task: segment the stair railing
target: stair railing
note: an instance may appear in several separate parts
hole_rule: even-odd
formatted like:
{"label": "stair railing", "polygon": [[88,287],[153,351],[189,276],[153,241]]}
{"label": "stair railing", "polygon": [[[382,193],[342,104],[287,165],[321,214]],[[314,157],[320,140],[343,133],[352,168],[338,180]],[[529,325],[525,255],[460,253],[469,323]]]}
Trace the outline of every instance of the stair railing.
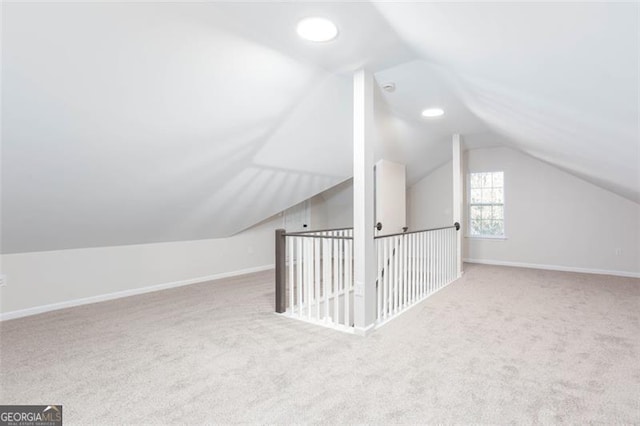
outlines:
{"label": "stair railing", "polygon": [[353,228],[337,228],[289,233],[282,229],[276,230],[276,312],[295,318],[336,328],[353,329]]}
{"label": "stair railing", "polygon": [[456,233],[460,227],[458,222],[452,226],[423,230],[376,236],[377,266],[376,300],[377,306],[377,322],[380,324],[389,320],[443,288],[457,278],[457,238]]}

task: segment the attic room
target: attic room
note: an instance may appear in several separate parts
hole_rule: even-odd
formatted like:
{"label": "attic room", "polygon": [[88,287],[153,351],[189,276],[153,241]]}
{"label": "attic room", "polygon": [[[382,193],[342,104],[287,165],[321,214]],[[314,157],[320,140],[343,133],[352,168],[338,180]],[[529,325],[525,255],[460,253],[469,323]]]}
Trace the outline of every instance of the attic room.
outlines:
{"label": "attic room", "polygon": [[640,4],[636,2],[230,2],[2,1],[0,84],[0,423],[42,419],[54,424],[356,423],[401,424],[638,424],[640,418]]}

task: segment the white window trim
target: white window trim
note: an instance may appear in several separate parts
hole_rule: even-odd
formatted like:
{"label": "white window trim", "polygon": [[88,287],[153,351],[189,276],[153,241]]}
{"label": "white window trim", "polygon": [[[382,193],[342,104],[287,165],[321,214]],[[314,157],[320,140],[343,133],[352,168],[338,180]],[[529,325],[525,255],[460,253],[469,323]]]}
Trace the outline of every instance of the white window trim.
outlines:
{"label": "white window trim", "polygon": [[[507,173],[503,170],[489,170],[475,171],[467,170],[466,175],[466,201],[465,205],[466,213],[466,228],[464,237],[468,239],[481,240],[503,241],[508,239],[507,234],[507,219],[506,186],[506,177]],[[488,173],[501,172],[503,173],[503,228],[504,232],[503,235],[498,236],[484,235],[470,235],[471,223],[470,207],[471,205],[471,188],[470,175],[473,173]]]}

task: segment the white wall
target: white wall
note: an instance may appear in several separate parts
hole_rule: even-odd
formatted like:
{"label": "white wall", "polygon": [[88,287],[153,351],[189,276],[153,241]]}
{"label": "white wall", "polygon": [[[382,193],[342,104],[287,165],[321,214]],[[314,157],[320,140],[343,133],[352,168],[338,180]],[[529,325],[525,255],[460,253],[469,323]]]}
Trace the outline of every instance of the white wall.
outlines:
{"label": "white wall", "polygon": [[327,223],[328,216],[327,211],[327,204],[322,194],[318,194],[309,200],[310,216],[310,225],[309,229],[324,229],[328,228]]}
{"label": "white wall", "polygon": [[237,273],[271,268],[274,263],[274,230],[282,226],[282,217],[278,215],[234,236],[228,238],[164,243],[64,250],[1,255],[1,269],[7,280],[7,285],[0,288],[0,311],[5,318],[7,313],[54,304],[64,303],[85,298],[91,298],[118,292],[135,292],[146,287],[185,281],[194,281]]}
{"label": "white wall", "polygon": [[[314,225],[314,229],[327,228],[353,227],[353,180],[350,179],[324,192],[320,195],[324,201],[324,212],[318,207],[317,212],[322,212],[326,215],[324,219],[317,217],[318,226]],[[320,226],[323,222],[325,226]]]}
{"label": "white wall", "polygon": [[408,225],[411,230],[429,229],[432,228],[453,225],[453,180],[452,163],[449,161],[426,176],[407,189],[407,196]]}
{"label": "white wall", "polygon": [[[466,185],[468,172],[505,171],[505,190],[506,240],[464,238],[464,258],[469,261],[510,265],[640,276],[640,205],[513,149],[501,147],[476,149],[465,152],[465,202],[463,230],[467,229]],[[452,203],[452,178],[451,163],[447,163],[408,189],[408,205],[409,225],[412,229],[436,227],[450,224]]]}
{"label": "white wall", "polygon": [[[147,244],[7,254],[0,256],[0,273],[6,275],[7,285],[0,288],[0,316],[6,319],[74,305],[145,292],[151,287],[159,289],[258,270],[273,268],[274,262],[274,230],[283,227],[283,217],[280,213],[249,229],[227,238]],[[348,180],[309,199],[311,229],[353,226],[352,180]]]}
{"label": "white wall", "polygon": [[406,169],[405,165],[382,159],[376,163],[375,184],[375,190],[376,194],[375,203],[375,223],[381,222],[383,226],[380,234],[389,234],[398,233],[403,231],[403,227],[407,226],[406,213]]}
{"label": "white wall", "polygon": [[640,205],[517,151],[507,148],[474,149],[465,153],[468,172],[475,172],[503,170],[505,174],[505,224],[506,240],[488,240],[465,238],[465,257],[474,260],[522,263],[537,265],[640,274]]}

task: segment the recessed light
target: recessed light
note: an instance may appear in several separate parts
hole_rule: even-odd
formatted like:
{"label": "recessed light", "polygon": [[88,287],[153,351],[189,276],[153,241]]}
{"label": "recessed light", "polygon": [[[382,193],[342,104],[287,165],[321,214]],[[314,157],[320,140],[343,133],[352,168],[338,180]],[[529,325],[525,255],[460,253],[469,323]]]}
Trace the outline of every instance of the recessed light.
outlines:
{"label": "recessed light", "polygon": [[317,42],[326,42],[332,40],[337,37],[338,33],[337,27],[334,23],[327,19],[319,17],[311,17],[300,20],[296,29],[299,36],[306,40]]}
{"label": "recessed light", "polygon": [[445,113],[444,112],[441,108],[429,108],[422,111],[422,115],[423,117],[432,118],[441,116]]}
{"label": "recessed light", "polygon": [[395,91],[396,87],[395,83],[393,82],[382,83],[382,89],[390,93]]}

